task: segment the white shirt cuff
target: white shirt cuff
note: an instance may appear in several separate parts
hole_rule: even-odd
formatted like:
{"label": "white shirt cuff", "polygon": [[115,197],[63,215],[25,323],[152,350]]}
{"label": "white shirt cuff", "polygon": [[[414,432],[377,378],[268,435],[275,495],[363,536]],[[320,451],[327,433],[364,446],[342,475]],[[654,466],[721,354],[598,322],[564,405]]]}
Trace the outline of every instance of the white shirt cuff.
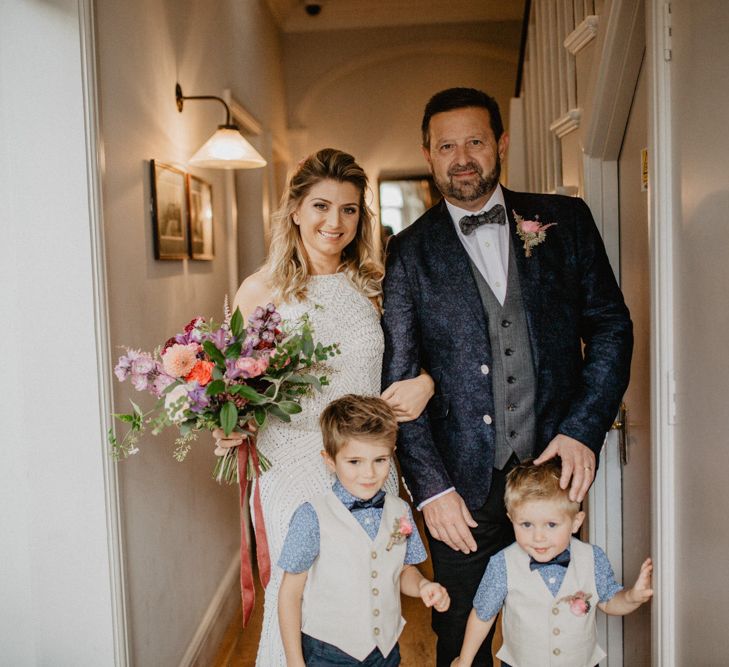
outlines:
{"label": "white shirt cuff", "polygon": [[416,509],[421,512],[424,507],[431,502],[443,496],[448,493],[455,491],[455,487],[451,487],[425,500],[418,505]]}

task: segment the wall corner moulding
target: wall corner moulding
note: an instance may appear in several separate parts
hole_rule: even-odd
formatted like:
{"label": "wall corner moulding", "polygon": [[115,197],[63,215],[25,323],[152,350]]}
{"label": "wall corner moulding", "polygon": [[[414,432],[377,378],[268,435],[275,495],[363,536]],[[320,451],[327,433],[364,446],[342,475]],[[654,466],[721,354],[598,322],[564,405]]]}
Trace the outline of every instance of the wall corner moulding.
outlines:
{"label": "wall corner moulding", "polygon": [[556,120],[549,126],[549,130],[555,134],[557,138],[561,138],[578,128],[580,124],[582,109],[577,108],[570,110],[565,114]]}
{"label": "wall corner moulding", "polygon": [[564,39],[563,45],[572,55],[576,55],[581,50],[596,37],[598,29],[598,15],[589,15]]}

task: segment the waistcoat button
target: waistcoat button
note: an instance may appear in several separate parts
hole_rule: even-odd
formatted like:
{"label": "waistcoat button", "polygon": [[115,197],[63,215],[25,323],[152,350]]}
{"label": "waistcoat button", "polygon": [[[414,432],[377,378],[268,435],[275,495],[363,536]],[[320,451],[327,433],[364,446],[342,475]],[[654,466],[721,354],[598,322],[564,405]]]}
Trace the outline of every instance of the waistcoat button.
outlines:
{"label": "waistcoat button", "polygon": [[514,353],[513,349],[509,348],[506,348],[504,352],[505,355],[508,356],[512,356]]}
{"label": "waistcoat button", "polygon": [[373,632],[374,632],[375,635],[379,635],[380,633],[380,629],[376,627],[375,627]]}
{"label": "waistcoat button", "polygon": [[502,327],[507,328],[511,325],[511,322],[509,320],[505,319],[503,321],[502,319],[501,325]]}
{"label": "waistcoat button", "polygon": [[380,612],[380,610],[378,609],[374,609],[373,611],[373,615],[375,616],[379,616]]}
{"label": "waistcoat button", "polygon": [[558,615],[559,613],[559,609],[557,607],[553,607],[555,608],[552,608],[552,614],[554,615]]}
{"label": "waistcoat button", "polygon": [[373,588],[372,590],[372,594],[375,596],[379,595],[379,590],[377,588]]}
{"label": "waistcoat button", "polygon": [[559,648],[555,648],[553,651],[553,653],[555,656],[559,656],[561,652]]}
{"label": "waistcoat button", "polygon": [[373,571],[371,572],[371,576],[373,579],[377,578],[378,574],[377,571]]}
{"label": "waistcoat button", "polygon": [[509,433],[509,437],[514,438],[518,435],[516,431],[512,431]]}
{"label": "waistcoat button", "polygon": [[553,630],[553,634],[556,636],[558,636],[560,633],[560,629],[558,628],[554,628]]}
{"label": "waistcoat button", "polygon": [[507,383],[512,384],[513,384],[516,382],[516,378],[514,376],[511,376],[507,377]]}
{"label": "waistcoat button", "polygon": [[376,551],[372,551],[371,553],[371,557],[372,559],[376,559],[377,557],[377,553]]}

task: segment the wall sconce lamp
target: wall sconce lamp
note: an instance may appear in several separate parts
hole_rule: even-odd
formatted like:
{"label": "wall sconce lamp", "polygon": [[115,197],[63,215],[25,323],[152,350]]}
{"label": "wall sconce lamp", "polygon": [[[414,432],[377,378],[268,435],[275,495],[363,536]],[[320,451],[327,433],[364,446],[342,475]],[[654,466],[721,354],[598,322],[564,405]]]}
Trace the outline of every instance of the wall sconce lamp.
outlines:
{"label": "wall sconce lamp", "polygon": [[230,110],[227,103],[221,98],[216,96],[184,96],[178,82],[175,89],[176,102],[178,111],[182,113],[185,100],[218,100],[226,109],[226,123],[219,126],[214,134],[189,160],[190,165],[202,168],[233,169],[247,169],[258,168],[266,166],[267,162],[241,134],[237,126],[232,122]]}

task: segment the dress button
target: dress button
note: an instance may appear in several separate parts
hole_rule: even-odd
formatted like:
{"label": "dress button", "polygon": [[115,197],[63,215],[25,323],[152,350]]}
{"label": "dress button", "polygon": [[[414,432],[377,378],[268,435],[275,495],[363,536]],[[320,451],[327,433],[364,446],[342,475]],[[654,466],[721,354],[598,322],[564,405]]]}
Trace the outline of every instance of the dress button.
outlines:
{"label": "dress button", "polygon": [[486,365],[482,365],[480,368],[481,372],[485,375],[488,375],[490,371],[489,367]]}
{"label": "dress button", "polygon": [[[374,609],[373,611],[373,615],[375,616],[379,616],[380,612],[380,610],[378,609]],[[558,632],[557,633],[558,635]]]}
{"label": "dress button", "polygon": [[373,631],[376,636],[380,634],[380,629],[376,627],[375,627]]}
{"label": "dress button", "polygon": [[377,571],[373,571],[371,572],[371,576],[373,579],[377,578],[378,574]]}
{"label": "dress button", "polygon": [[373,588],[372,590],[372,594],[375,596],[379,595],[379,590],[377,588]]}
{"label": "dress button", "polygon": [[559,609],[557,607],[553,607],[555,608],[552,608],[552,614],[554,615],[558,615],[559,613]]}
{"label": "dress button", "polygon": [[514,438],[518,435],[517,432],[512,430],[509,434],[510,439],[511,438]]}
{"label": "dress button", "polygon": [[507,356],[512,356],[514,353],[513,349],[509,348],[507,348],[504,350],[504,354]]}
{"label": "dress button", "polygon": [[516,378],[514,376],[511,376],[507,377],[507,383],[512,384],[513,384],[516,382]]}
{"label": "dress button", "polygon": [[505,319],[503,321],[502,319],[501,325],[502,327],[507,328],[511,325],[511,322],[509,320]]}
{"label": "dress button", "polygon": [[377,557],[377,553],[376,551],[372,551],[371,553],[371,557],[372,559],[376,559]]}
{"label": "dress button", "polygon": [[560,629],[558,628],[554,628],[553,631],[553,635],[558,636],[560,633]]}
{"label": "dress button", "polygon": [[483,421],[488,425],[490,425],[492,422],[493,421],[491,416],[489,415],[484,415],[483,417]]}
{"label": "dress button", "polygon": [[559,648],[555,648],[553,651],[553,653],[555,656],[559,656],[561,653],[560,649]]}

